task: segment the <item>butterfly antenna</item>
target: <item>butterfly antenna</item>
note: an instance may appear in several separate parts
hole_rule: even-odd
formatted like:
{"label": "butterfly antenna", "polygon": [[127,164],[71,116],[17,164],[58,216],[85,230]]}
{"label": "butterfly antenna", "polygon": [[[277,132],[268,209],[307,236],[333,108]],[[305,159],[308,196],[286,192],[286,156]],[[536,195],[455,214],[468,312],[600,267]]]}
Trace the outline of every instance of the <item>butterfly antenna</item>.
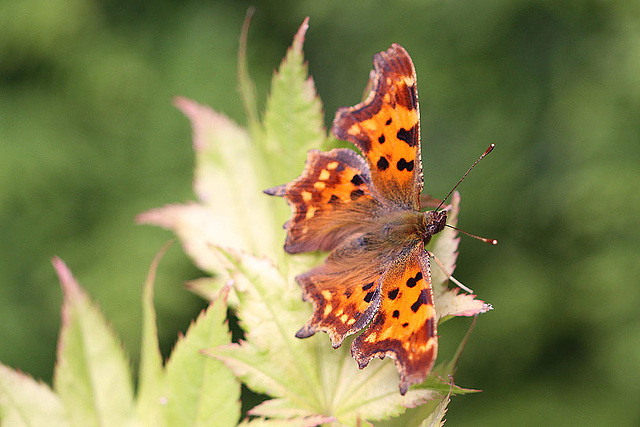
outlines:
{"label": "butterfly antenna", "polygon": [[451,225],[447,224],[444,225],[447,227],[453,229],[473,238],[474,238],[493,245],[497,245],[498,241],[496,239],[490,238],[486,238],[475,235],[470,233]]}
{"label": "butterfly antenna", "polygon": [[494,149],[495,145],[493,142],[485,151],[469,168],[455,186],[451,190],[436,209],[436,211],[440,209],[445,202],[451,195],[465,178],[474,167],[485,157]]}

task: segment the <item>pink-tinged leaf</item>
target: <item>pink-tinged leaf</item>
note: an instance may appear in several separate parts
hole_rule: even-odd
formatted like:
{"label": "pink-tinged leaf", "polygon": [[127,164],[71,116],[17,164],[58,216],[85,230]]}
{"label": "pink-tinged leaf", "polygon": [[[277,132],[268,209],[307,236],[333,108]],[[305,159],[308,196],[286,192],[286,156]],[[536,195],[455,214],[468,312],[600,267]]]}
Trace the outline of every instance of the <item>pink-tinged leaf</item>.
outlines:
{"label": "pink-tinged leaf", "polygon": [[269,186],[263,177],[266,173],[264,163],[259,161],[264,156],[250,139],[246,130],[240,127],[227,117],[195,102],[179,97],[175,103],[191,121],[193,132],[193,142],[196,158],[194,187],[199,203],[189,203],[182,205],[172,205],[152,210],[137,216],[137,222],[157,225],[173,230],[179,237],[185,249],[199,267],[208,272],[218,274],[226,268],[210,249],[210,245],[229,247],[264,255],[274,253],[284,232],[273,224],[277,223],[271,216],[270,201],[261,191]]}
{"label": "pink-tinged leaf", "polygon": [[154,209],[138,215],[136,219],[140,223],[157,225],[174,231],[182,243],[184,249],[194,262],[196,266],[204,271],[221,276],[220,280],[224,283],[226,274],[225,259],[210,247],[215,243],[220,241],[222,245],[232,247],[241,247],[245,244],[239,236],[234,234],[230,227],[225,227],[224,218],[217,214],[211,209],[196,203],[189,203],[182,205],[176,204]]}
{"label": "pink-tinged leaf", "polygon": [[476,295],[469,294],[457,288],[453,288],[438,294],[436,301],[438,319],[441,319],[447,316],[473,316],[484,313],[492,309],[491,305],[483,301],[475,299]]}
{"label": "pink-tinged leaf", "polygon": [[[427,247],[438,259],[447,273],[445,273],[438,263],[434,261],[431,262],[431,270],[432,284],[434,287],[434,293],[438,293],[438,288],[447,288],[448,276],[453,274],[456,266],[456,262],[458,254],[458,246],[460,241],[457,231],[446,226],[440,233],[436,234],[430,243]],[[456,227],[460,208],[460,195],[456,190],[451,197],[451,203],[447,217],[447,223]]]}
{"label": "pink-tinged leaf", "polygon": [[229,370],[219,361],[205,356],[202,351],[230,343],[231,338],[226,321],[227,308],[226,300],[230,288],[225,287],[219,296],[198,318],[189,328],[185,336],[179,339],[166,366],[165,387],[163,417],[166,425],[171,426],[209,425],[224,426],[235,426],[240,416],[240,385]]}
{"label": "pink-tinged leaf", "polygon": [[57,352],[58,356],[54,376],[54,388],[61,400],[73,425],[123,425],[133,417],[133,390],[129,369],[129,363],[115,335],[110,329],[98,308],[92,304],[88,297],[80,287],[63,261],[54,257],[53,262],[62,286],[64,297],[62,312],[62,324]]}
{"label": "pink-tinged leaf", "polygon": [[137,403],[136,407],[138,419],[143,425],[158,425],[160,421],[160,400],[163,377],[162,357],[159,348],[156,321],[156,314],[153,302],[154,285],[158,264],[165,253],[173,242],[171,241],[162,247],[151,263],[143,289],[142,302],[142,330]]}
{"label": "pink-tinged leaf", "polygon": [[40,426],[65,427],[70,425],[66,417],[65,410],[58,396],[45,384],[32,378],[24,373],[18,372],[0,364],[0,426]]}

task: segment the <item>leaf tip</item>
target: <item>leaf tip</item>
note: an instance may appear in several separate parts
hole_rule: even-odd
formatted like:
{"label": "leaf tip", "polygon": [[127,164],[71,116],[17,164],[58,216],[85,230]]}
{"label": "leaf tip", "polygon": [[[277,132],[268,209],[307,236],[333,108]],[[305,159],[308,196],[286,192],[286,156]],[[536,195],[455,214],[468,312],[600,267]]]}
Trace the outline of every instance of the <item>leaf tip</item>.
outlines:
{"label": "leaf tip", "polygon": [[67,299],[75,295],[79,295],[81,293],[80,288],[70,269],[62,259],[56,256],[52,258],[52,263],[56,272],[66,299]]}
{"label": "leaf tip", "polygon": [[309,17],[307,16],[303,21],[301,25],[295,35],[292,46],[293,50],[299,53],[302,53],[302,49],[304,42],[306,33],[309,27]]}

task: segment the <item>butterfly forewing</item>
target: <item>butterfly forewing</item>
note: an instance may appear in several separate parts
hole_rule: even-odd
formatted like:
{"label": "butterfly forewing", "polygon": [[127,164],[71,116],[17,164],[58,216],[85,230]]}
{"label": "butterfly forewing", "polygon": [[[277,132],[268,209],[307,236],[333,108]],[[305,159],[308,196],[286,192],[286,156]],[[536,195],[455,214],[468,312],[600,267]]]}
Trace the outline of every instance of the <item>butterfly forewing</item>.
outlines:
{"label": "butterfly forewing", "polygon": [[293,213],[292,217],[285,225],[287,232],[285,250],[290,253],[295,253],[319,250],[331,250],[347,238],[361,231],[368,223],[377,210],[379,205],[372,196],[371,181],[368,166],[361,156],[349,149],[335,149],[328,152],[313,150],[309,151],[305,168],[301,176],[288,184],[266,190],[266,194],[284,196],[291,206]]}
{"label": "butterfly forewing", "polygon": [[360,149],[367,161],[371,171],[371,178],[375,189],[385,201],[402,208],[419,209],[420,205],[419,197],[422,190],[422,169],[420,153],[420,139],[419,110],[415,70],[409,54],[399,44],[393,44],[391,48],[374,56],[374,68],[370,83],[372,90],[363,102],[354,106],[338,109],[333,125],[333,133],[339,138],[353,143]]}

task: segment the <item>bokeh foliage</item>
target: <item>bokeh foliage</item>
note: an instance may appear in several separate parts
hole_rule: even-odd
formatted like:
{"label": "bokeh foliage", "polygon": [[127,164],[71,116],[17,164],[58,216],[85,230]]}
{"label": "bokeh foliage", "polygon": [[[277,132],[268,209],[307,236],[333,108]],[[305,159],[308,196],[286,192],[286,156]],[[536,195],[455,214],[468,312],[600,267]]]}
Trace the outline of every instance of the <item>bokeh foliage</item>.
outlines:
{"label": "bokeh foliage", "polygon": [[[305,52],[329,121],[338,106],[354,104],[361,97],[373,54],[398,41],[410,52],[417,68],[421,106],[426,191],[440,198],[491,141],[498,147],[461,185],[463,205],[460,228],[499,239],[497,248],[463,237],[456,276],[496,308],[479,320],[458,369],[457,384],[484,389],[484,393],[453,399],[447,417],[453,425],[605,425],[634,425],[640,422],[640,288],[639,237],[640,199],[635,192],[640,182],[640,3],[629,1],[564,0],[554,1],[499,0],[490,2],[409,0],[400,2],[278,1],[259,1],[248,43],[249,67],[263,101],[273,72],[303,17],[311,16]],[[0,3],[0,159],[0,361],[50,381],[59,321],[60,292],[49,260],[53,254],[63,257],[109,317],[129,350],[138,348],[140,288],[152,257],[171,233],[133,224],[135,214],[165,203],[191,199],[192,155],[189,124],[171,104],[173,95],[182,95],[210,105],[242,123],[243,115],[235,70],[239,31],[249,1],[188,1],[6,0]],[[204,303],[181,288],[181,282],[201,276],[175,247],[160,264],[156,301],[164,353]],[[458,343],[465,331],[464,321],[441,327],[442,345]]]}

